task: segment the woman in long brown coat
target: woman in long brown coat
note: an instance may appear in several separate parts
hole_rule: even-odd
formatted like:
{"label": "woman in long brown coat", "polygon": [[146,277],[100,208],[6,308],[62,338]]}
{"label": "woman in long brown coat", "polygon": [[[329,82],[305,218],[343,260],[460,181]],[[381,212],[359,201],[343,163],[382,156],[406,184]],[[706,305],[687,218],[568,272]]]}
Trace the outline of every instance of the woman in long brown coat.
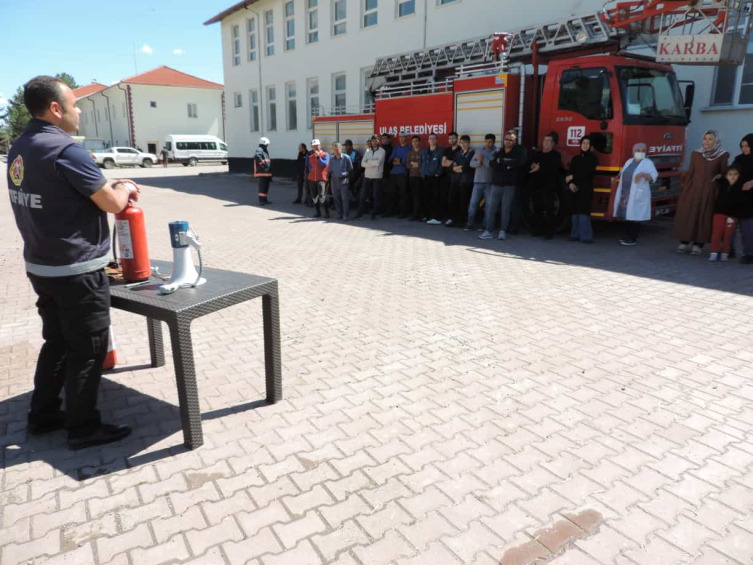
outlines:
{"label": "woman in long brown coat", "polygon": [[682,178],[680,189],[680,197],[672,235],[681,242],[677,249],[678,253],[684,253],[692,243],[692,255],[700,255],[703,245],[711,241],[714,206],[717,192],[716,181],[726,173],[729,155],[722,147],[720,136],[716,130],[708,130],[703,136],[703,146],[692,154],[689,168]]}

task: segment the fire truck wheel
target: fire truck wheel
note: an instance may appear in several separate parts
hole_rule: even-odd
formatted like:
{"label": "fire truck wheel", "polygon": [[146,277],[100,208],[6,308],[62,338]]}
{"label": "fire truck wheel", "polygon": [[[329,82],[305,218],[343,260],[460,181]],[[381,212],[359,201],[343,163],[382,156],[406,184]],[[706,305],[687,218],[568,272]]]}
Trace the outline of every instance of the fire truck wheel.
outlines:
{"label": "fire truck wheel", "polygon": [[544,223],[542,210],[547,209],[552,210],[556,216],[556,232],[559,233],[566,227],[569,220],[568,203],[567,197],[564,192],[564,187],[560,188],[553,193],[546,194],[541,191],[536,191],[528,187],[523,191],[522,200],[523,213],[526,221],[534,232],[544,232],[546,228]]}

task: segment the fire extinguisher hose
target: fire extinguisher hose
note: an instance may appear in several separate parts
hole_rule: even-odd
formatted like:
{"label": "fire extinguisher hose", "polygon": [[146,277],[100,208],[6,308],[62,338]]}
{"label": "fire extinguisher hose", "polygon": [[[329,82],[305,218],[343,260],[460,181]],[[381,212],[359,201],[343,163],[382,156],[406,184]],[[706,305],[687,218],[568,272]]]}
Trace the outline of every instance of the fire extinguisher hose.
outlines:
{"label": "fire extinguisher hose", "polygon": [[113,260],[116,264],[118,260],[117,249],[117,223],[114,223],[113,227],[112,242],[112,246]]}

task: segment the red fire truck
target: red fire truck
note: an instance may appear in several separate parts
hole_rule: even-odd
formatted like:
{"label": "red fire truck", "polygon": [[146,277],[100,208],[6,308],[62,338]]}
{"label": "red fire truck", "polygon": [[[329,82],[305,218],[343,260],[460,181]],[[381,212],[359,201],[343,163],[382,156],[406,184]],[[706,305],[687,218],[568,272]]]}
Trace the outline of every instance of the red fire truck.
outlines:
{"label": "red fire truck", "polygon": [[[680,169],[686,153],[686,130],[693,102],[694,84],[681,85],[670,64],[741,64],[751,25],[751,0],[639,0],[617,3],[614,9],[482,38],[378,59],[370,75],[371,90],[376,94],[373,113],[349,114],[335,107],[331,115],[314,118],[314,136],[326,143],[351,138],[363,148],[364,139],[373,133],[420,135],[424,141],[434,132],[445,145],[449,131],[470,135],[474,148],[480,146],[486,133],[494,133],[499,141],[505,131],[516,127],[525,146],[534,148],[546,132],[557,131],[565,163],[578,150],[581,137],[590,133],[599,161],[592,216],[611,220],[612,201],[622,164],[632,155],[633,144],[640,141],[648,144],[648,154],[661,174],[652,188],[654,215],[669,214],[675,207]],[[641,56],[626,50],[638,40],[653,43],[658,57]]]}

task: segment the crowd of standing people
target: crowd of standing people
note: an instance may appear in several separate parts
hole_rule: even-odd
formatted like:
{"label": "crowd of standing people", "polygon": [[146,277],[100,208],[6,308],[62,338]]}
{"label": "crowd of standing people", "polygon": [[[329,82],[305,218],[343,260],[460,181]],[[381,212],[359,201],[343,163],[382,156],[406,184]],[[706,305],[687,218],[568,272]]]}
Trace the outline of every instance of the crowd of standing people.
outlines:
{"label": "crowd of standing people", "polygon": [[[494,134],[486,134],[483,147],[472,149],[469,135],[448,134],[449,147],[440,148],[436,134],[428,135],[428,146],[423,148],[420,136],[399,135],[395,146],[390,135],[368,137],[364,154],[357,153],[351,140],[333,144],[331,154],[323,150],[319,139],[299,146],[296,164],[297,197],[294,202],[315,208],[314,218],[332,218],[331,209],[343,221],[397,217],[434,226],[463,227],[466,231],[479,230],[478,238],[504,240],[528,222],[534,235],[552,239],[562,225],[563,208],[570,214],[570,241],[593,243],[591,217],[597,157],[588,134],[581,139],[578,153],[565,165],[557,148],[558,138],[556,131],[543,136],[541,148],[530,153],[519,143],[516,130],[505,132],[500,148]],[[742,262],[753,264],[753,134],[746,135],[740,143],[741,153],[729,164],[729,153],[724,150],[718,131],[706,131],[701,147],[692,154],[688,170],[681,174],[679,200],[672,236],[680,241],[677,252],[701,255],[705,245],[710,243],[710,261],[726,261],[735,254],[734,241],[738,227],[742,233]],[[641,224],[651,219],[652,185],[660,176],[648,154],[646,143],[635,143],[631,157],[622,165],[611,214],[625,223],[620,245],[637,245]],[[264,176],[269,174],[268,139],[263,138],[254,161]],[[267,204],[268,179],[262,176],[259,193],[260,204]],[[358,207],[351,216],[351,197]],[[524,220],[523,205],[532,212]]]}

